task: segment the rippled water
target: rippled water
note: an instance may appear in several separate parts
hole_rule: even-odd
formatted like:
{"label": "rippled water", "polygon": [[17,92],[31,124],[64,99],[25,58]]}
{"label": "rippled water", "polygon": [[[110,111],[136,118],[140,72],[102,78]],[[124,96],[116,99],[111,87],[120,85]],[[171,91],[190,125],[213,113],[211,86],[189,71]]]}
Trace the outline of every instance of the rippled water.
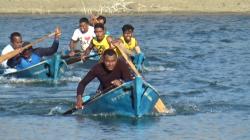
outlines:
{"label": "rippled water", "polygon": [[[107,27],[113,36],[120,37],[122,24],[129,23],[135,25],[135,34],[147,58],[147,70],[144,78],[155,87],[168,105],[175,111],[169,115],[145,117],[138,119],[113,116],[63,116],[59,113],[74,104],[77,83],[87,70],[82,68],[81,65],[71,66],[62,79],[56,83],[43,81],[19,79],[6,79],[0,76],[0,139],[23,139],[27,140],[40,139],[136,139],[142,140],[147,139],[226,139],[250,139],[250,68],[250,15],[150,15],[146,16],[136,16],[108,17]],[[56,25],[61,25],[63,33],[60,45],[60,50],[66,49],[73,31],[77,27],[80,16],[69,15],[51,16],[2,16],[0,18],[0,48],[4,47],[9,41],[8,37],[12,31],[18,31],[22,33],[24,40],[32,41],[52,31]],[[86,93],[92,93],[98,85],[96,81],[87,88]],[[36,46],[48,46],[52,43],[51,39]]]}

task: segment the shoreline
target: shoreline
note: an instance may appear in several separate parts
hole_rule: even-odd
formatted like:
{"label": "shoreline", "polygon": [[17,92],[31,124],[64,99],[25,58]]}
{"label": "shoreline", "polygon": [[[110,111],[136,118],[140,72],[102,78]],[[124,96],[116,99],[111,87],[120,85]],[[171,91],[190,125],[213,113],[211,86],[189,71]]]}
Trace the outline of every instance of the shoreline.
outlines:
{"label": "shoreline", "polygon": [[5,15],[9,14],[16,15],[22,14],[21,15],[27,14],[36,15],[54,15],[58,14],[79,15],[92,15],[90,14],[99,15],[137,15],[160,14],[172,15],[175,14],[186,14],[188,15],[197,14],[250,14],[250,1],[244,0],[187,0],[110,0],[108,4],[106,0],[73,0],[69,1],[53,0],[1,0],[0,3],[0,15]]}
{"label": "shoreline", "polygon": [[[173,11],[175,12],[150,12],[132,13],[124,13],[106,14],[101,14],[108,17],[111,16],[138,16],[163,15],[169,16],[174,15],[181,16],[181,15],[185,16],[200,15],[250,15],[250,12],[207,12],[189,11],[177,11],[179,12]],[[0,16],[68,16],[72,15],[77,16],[89,16],[92,14],[76,13],[59,12],[51,13],[30,13],[26,12],[28,13],[0,13]]]}

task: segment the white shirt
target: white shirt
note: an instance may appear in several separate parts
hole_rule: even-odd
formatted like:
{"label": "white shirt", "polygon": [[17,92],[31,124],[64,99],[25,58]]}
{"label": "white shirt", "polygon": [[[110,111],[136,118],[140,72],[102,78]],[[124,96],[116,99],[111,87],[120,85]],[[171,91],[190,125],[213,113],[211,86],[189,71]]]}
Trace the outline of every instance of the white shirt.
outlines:
{"label": "white shirt", "polygon": [[79,28],[75,30],[71,39],[74,41],[80,41],[80,45],[82,50],[86,50],[86,49],[89,45],[90,44],[93,37],[95,37],[94,28],[95,27],[89,26],[88,27],[88,31],[85,33],[82,32]]}
{"label": "white shirt", "polygon": [[[2,51],[1,55],[7,54],[8,53],[14,50],[12,46],[10,44],[6,46]],[[3,66],[1,67],[7,68],[8,67],[7,62],[9,60],[4,60],[6,61],[3,61],[1,65]]]}

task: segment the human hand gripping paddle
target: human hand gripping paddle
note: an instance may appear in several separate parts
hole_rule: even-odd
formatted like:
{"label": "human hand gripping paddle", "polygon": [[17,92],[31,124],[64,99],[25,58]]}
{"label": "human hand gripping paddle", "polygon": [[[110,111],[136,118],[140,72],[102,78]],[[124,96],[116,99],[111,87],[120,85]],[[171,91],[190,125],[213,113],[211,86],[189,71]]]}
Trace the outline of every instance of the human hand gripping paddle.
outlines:
{"label": "human hand gripping paddle", "polygon": [[55,30],[55,32],[53,32],[42,37],[21,48],[14,50],[4,55],[0,56],[0,63],[1,63],[6,60],[10,59],[22,52],[22,51],[31,47],[38,43],[43,41],[47,38],[51,37],[55,35],[57,37],[61,35],[61,30],[58,26]]}
{"label": "human hand gripping paddle", "polygon": [[[129,65],[133,71],[136,75],[137,76],[141,76],[141,75],[138,71],[135,66],[123,50],[122,47],[121,45],[121,47],[117,45],[112,44],[120,51],[120,52],[123,57]],[[155,105],[155,109],[160,113],[166,113],[167,111],[167,109],[161,99],[159,98]]]}
{"label": "human hand gripping paddle", "polygon": [[[87,100],[84,101],[84,99],[82,105],[83,107],[97,98],[98,97],[105,93],[114,88],[114,86],[111,86],[106,89],[98,93],[94,96],[89,99],[88,97]],[[76,105],[75,107],[72,108],[63,113],[63,115],[68,115],[73,113],[79,109]],[[81,108],[83,109],[85,108]]]}

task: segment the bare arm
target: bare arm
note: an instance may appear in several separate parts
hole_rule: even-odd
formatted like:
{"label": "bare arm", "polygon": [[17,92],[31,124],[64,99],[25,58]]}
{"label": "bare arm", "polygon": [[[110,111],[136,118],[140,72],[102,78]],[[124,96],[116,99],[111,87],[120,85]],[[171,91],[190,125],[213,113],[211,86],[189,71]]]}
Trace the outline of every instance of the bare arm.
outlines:
{"label": "bare arm", "polygon": [[127,49],[124,45],[122,40],[120,39],[116,39],[112,41],[112,45],[115,47],[117,46],[121,48],[125,53],[129,55],[133,55],[133,52]]}
{"label": "bare arm", "polygon": [[88,84],[89,83],[96,77],[95,73],[93,69],[91,69],[87,74],[79,83],[77,88],[76,105],[77,108],[83,108],[82,103],[82,95],[84,92],[85,88]]}
{"label": "bare arm", "polygon": [[110,35],[109,37],[108,35],[107,40],[109,44],[110,48],[114,49],[115,47],[112,43],[113,39]]}
{"label": "bare arm", "polygon": [[96,76],[95,72],[92,68],[87,74],[79,83],[77,89],[77,97],[79,95],[83,96],[82,95],[84,92],[85,88],[88,84],[89,83],[96,77]]}
{"label": "bare arm", "polygon": [[86,49],[82,55],[81,54],[81,59],[83,60],[87,59],[86,58],[90,53],[93,48],[93,41],[92,43],[93,39],[90,44]]}
{"label": "bare arm", "polygon": [[70,51],[74,51],[74,50],[76,47],[78,41],[75,41],[71,39],[71,40],[69,45]]}
{"label": "bare arm", "polygon": [[141,53],[141,50],[139,46],[137,40],[136,42],[135,51],[137,54]]}

